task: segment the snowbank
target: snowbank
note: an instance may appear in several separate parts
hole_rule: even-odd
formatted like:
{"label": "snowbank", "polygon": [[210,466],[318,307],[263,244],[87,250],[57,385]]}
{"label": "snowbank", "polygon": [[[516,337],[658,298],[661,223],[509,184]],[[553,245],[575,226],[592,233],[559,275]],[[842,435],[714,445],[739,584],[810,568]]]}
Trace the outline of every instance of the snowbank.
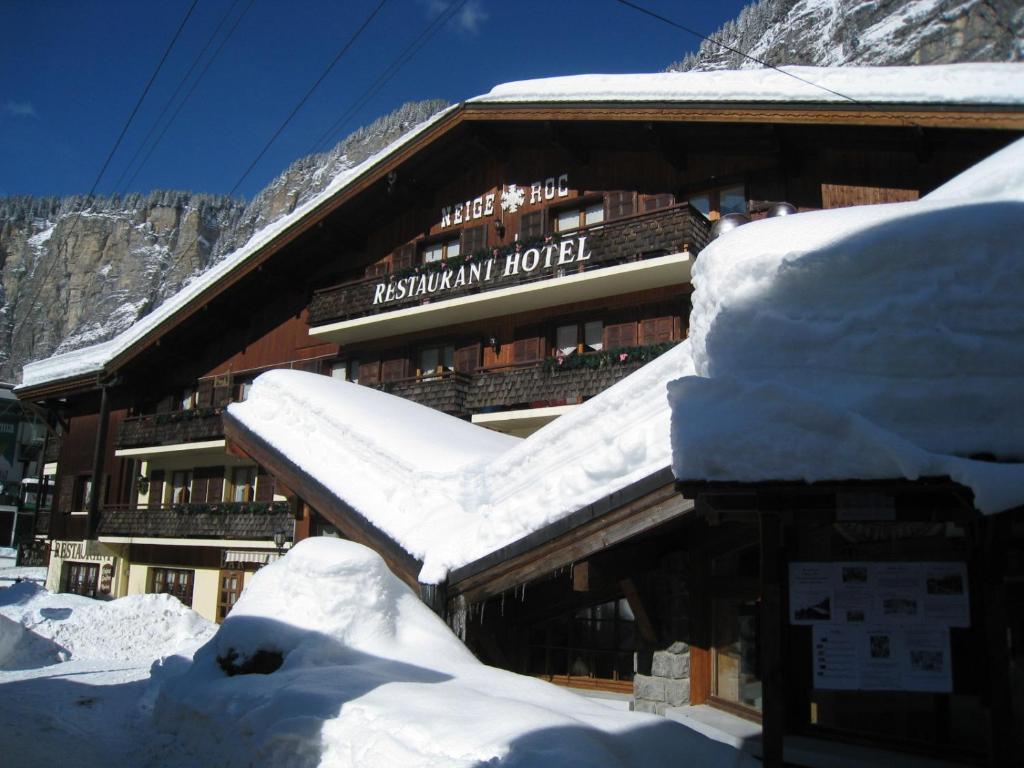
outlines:
{"label": "snowbank", "polygon": [[1024,63],[967,63],[961,64],[896,67],[822,67],[788,66],[772,69],[671,72],[652,74],[596,74],[556,77],[513,82],[496,86],[487,94],[471,99],[469,103],[642,101],[713,103],[726,102],[850,102],[843,95],[861,102],[880,104],[1024,104]]}
{"label": "snowbank", "polygon": [[442,581],[450,569],[460,567],[670,465],[669,408],[662,394],[668,381],[694,371],[685,342],[524,440],[505,436],[394,396],[318,375],[294,371],[271,371],[257,378],[246,401],[229,406],[228,415],[273,446],[424,563],[420,578],[425,584]]}
{"label": "snowbank", "polygon": [[21,669],[41,666],[73,659],[95,659],[125,661],[149,660],[179,649],[192,647],[207,640],[213,634],[214,626],[173,597],[166,595],[135,595],[107,602],[65,593],[54,594],[27,581],[0,591],[0,669]]}
{"label": "snowbank", "polygon": [[752,223],[726,234],[703,251],[695,267],[691,336],[696,374],[672,383],[674,472],[681,479],[744,481],[909,478],[946,475],[974,489],[978,509],[992,513],[1024,502],[1024,464],[969,460],[979,455],[1015,463],[1024,459],[1024,250],[1020,225],[1024,218],[1024,141],[1020,141],[917,202],[815,212]]}
{"label": "snowbank", "polygon": [[[663,718],[615,711],[540,681],[480,665],[434,614],[368,549],[348,541],[321,538],[302,541],[283,558],[258,572],[217,634],[196,656],[184,674],[164,679],[155,705],[157,727],[172,733],[207,764],[231,766],[270,765],[387,768],[394,766],[607,766],[754,765],[752,759]],[[271,674],[225,675],[217,657],[249,658],[258,650],[279,652],[284,660]]]}

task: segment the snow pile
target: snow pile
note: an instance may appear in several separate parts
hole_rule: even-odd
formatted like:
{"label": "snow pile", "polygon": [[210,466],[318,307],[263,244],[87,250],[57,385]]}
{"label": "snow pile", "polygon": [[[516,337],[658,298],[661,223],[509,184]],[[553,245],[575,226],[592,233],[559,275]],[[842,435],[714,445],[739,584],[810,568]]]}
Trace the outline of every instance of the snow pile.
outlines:
{"label": "snow pile", "polygon": [[96,659],[126,661],[153,659],[173,650],[194,646],[207,640],[215,627],[172,596],[151,594],[130,596],[106,602],[71,594],[54,594],[27,581],[0,591],[0,668],[17,669],[40,666],[68,660]]}
{"label": "snow pile", "polygon": [[[200,757],[204,763],[228,766],[270,765],[387,768],[394,766],[607,766],[754,765],[752,759],[663,718],[615,711],[543,682],[481,665],[373,552],[353,542],[321,538],[302,541],[285,557],[259,571],[215,637],[196,653],[192,665],[178,677],[166,676],[156,700],[155,723]],[[258,651],[280,653],[284,663],[273,673],[226,676],[217,659],[251,657]]]}
{"label": "snow pile", "polygon": [[228,416],[281,452],[425,564],[419,579],[428,584],[443,580],[450,569],[464,565],[670,465],[669,414],[663,391],[668,381],[693,372],[686,342],[524,440],[501,435],[392,395],[310,373],[282,370],[269,372],[257,378],[246,401],[229,406]]}
{"label": "snow pile", "polygon": [[703,251],[695,267],[691,336],[696,374],[669,385],[673,414],[674,471],[680,479],[743,481],[908,478],[947,475],[974,490],[977,507],[990,513],[1024,503],[1024,464],[969,460],[978,457],[1016,463],[1024,460],[1024,247],[1024,141],[1019,141],[917,202],[806,213],[758,222],[731,231]]}
{"label": "snow pile", "polygon": [[546,78],[500,84],[485,95],[470,99],[469,103],[563,102],[676,102],[709,103],[732,102],[847,102],[851,99],[878,104],[1024,104],[1024,63],[966,63],[961,64],[899,67],[825,67],[789,66],[772,69],[672,72],[652,74],[595,74]]}

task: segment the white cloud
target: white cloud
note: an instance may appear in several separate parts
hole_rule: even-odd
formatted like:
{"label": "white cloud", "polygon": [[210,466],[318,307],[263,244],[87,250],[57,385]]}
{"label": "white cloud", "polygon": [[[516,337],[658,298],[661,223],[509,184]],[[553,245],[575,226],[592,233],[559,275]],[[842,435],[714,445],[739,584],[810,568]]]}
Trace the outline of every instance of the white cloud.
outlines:
{"label": "white cloud", "polygon": [[[481,7],[479,0],[469,0],[458,12],[454,18],[456,25],[461,31],[472,34],[476,33],[481,25],[489,18],[489,14]],[[440,14],[449,9],[453,3],[448,0],[420,0],[427,8],[428,15],[432,17]]]}
{"label": "white cloud", "polygon": [[38,114],[33,105],[29,102],[18,102],[11,100],[7,100],[3,106],[3,110],[8,113],[17,117],[30,117],[37,118]]}

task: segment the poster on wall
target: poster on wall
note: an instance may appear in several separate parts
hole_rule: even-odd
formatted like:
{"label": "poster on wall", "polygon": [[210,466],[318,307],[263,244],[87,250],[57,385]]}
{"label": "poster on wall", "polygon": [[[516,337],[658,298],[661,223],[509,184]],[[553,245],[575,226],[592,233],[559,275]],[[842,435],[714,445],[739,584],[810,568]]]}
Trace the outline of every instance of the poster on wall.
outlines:
{"label": "poster on wall", "polygon": [[941,692],[953,691],[949,628],[970,626],[970,611],[966,564],[961,562],[850,562],[844,563],[798,562],[790,564],[789,604],[791,624],[812,627],[812,659],[814,688],[837,690],[895,690]]}

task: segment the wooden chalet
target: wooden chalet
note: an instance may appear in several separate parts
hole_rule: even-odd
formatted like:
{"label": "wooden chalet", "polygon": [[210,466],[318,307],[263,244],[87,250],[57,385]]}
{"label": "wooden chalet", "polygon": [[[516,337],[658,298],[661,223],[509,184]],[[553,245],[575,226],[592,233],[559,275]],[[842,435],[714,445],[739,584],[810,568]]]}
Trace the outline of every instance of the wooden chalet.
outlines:
{"label": "wooden chalet", "polygon": [[[275,557],[288,542],[318,534],[342,535],[371,545],[413,586],[419,564],[379,530],[225,413],[226,404],[244,398],[254,377],[271,368],[293,368],[356,381],[510,434],[525,435],[615,383],[687,335],[691,266],[709,239],[714,221],[730,212],[761,218],[783,200],[802,210],[916,199],[1024,132],[1024,108],[1000,105],[630,101],[469,102],[453,107],[358,171],[349,181],[293,214],[272,236],[87,372],[29,380],[17,395],[51,411],[59,439],[54,510],[38,531],[51,542],[50,588],[101,595],[172,591],[210,618],[223,618],[250,572]],[[768,720],[777,671],[763,672],[750,643],[760,600],[778,600],[779,584],[761,582],[765,566],[784,557],[762,534],[767,523],[741,504],[682,498],[668,468],[461,570],[424,594],[486,662],[573,686],[633,697],[641,708],[662,712],[676,705],[710,703],[748,723]],[[814,730],[844,719],[842,706],[808,698],[806,682],[789,681],[788,721]],[[982,569],[978,539],[956,540]],[[801,635],[775,654],[809,652]],[[778,520],[772,536],[784,536],[786,520]],[[895,731],[915,728],[911,714]],[[943,504],[959,508],[952,491]]]}

